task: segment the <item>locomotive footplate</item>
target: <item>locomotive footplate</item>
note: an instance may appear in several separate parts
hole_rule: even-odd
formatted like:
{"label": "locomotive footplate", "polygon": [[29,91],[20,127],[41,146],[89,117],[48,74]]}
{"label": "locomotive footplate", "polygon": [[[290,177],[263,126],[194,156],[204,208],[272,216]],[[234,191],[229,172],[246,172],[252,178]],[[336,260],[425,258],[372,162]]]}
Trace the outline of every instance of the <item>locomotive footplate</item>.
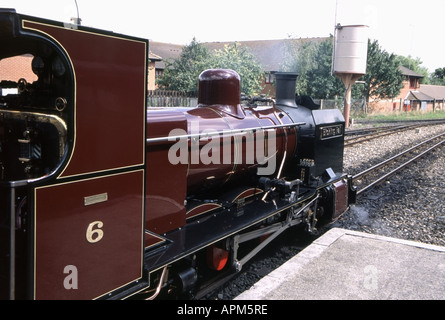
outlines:
{"label": "locomotive footplate", "polygon": [[146,252],[144,259],[144,263],[150,270],[154,270],[165,264],[192,253],[199,249],[247,228],[268,218],[295,206],[316,196],[317,190],[312,190],[311,194],[304,197],[304,199],[290,203],[288,201],[275,199],[269,202],[258,200],[252,202],[244,205],[242,215],[234,208],[230,208],[213,215],[207,216],[189,223],[184,227],[163,235],[167,242],[161,249]]}
{"label": "locomotive footplate", "polygon": [[[229,238],[236,235],[237,242],[235,245],[244,241],[239,236],[243,237],[243,232],[252,239],[267,233],[277,235],[289,227],[305,222],[303,211],[311,205],[315,205],[319,196],[319,189],[310,189],[300,193],[301,197],[291,202],[289,199],[274,199],[270,201],[264,201],[260,198],[244,205],[241,213],[235,208],[224,209],[214,214],[206,216],[189,223],[185,226],[162,236],[166,241],[158,247],[147,250],[144,257],[144,263],[145,269],[149,274],[185,257],[190,255],[206,247],[223,239]],[[252,231],[249,228],[258,224],[267,219],[284,212],[288,213],[287,218],[261,231]],[[245,259],[235,260],[234,269],[239,272]],[[266,240],[265,243],[269,242],[276,236],[272,236],[271,239]]]}
{"label": "locomotive footplate", "polygon": [[[348,196],[354,191],[347,176],[335,176],[313,188],[300,187],[298,196],[290,197],[277,196],[279,192],[263,201],[263,195],[259,195],[255,200],[245,204],[241,209],[235,206],[228,208],[222,208],[216,213],[205,215],[188,223],[184,227],[162,235],[164,242],[159,246],[146,249],[144,257],[144,263],[145,271],[149,274],[164,269],[168,266],[209,246],[223,240],[230,245],[232,252],[232,259],[231,266],[233,271],[240,271],[243,265],[252,257],[286,229],[296,225],[306,225],[308,232],[317,231],[318,224],[324,224],[337,219],[349,206]],[[238,257],[238,245],[241,243],[267,235],[267,239],[243,257]],[[275,221],[259,228],[263,221]],[[152,282],[151,286],[158,286]],[[340,196],[345,200],[339,200]],[[281,217],[274,220],[273,217]]]}

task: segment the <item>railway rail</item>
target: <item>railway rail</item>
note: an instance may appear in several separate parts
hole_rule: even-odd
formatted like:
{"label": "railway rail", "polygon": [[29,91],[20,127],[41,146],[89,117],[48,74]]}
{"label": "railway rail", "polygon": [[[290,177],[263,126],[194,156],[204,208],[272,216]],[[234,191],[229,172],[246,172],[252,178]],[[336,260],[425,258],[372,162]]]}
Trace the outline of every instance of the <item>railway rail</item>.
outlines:
{"label": "railway rail", "polygon": [[413,123],[407,123],[396,125],[387,126],[371,128],[360,129],[356,130],[352,130],[345,132],[345,142],[344,146],[347,147],[374,139],[380,138],[389,135],[409,130],[426,126],[439,125],[444,124],[445,120],[426,120],[422,121],[417,121]]}
{"label": "railway rail", "polygon": [[[397,154],[353,176],[352,180],[359,189],[356,193],[359,195],[379,183],[380,183],[392,175],[404,168],[411,163],[435,149],[441,146],[445,143],[445,133],[441,133]],[[372,181],[364,182],[366,176],[370,176],[372,174],[374,177]],[[377,173],[383,168],[388,168],[392,165],[391,169],[379,174]],[[378,177],[375,177],[376,173]]]}

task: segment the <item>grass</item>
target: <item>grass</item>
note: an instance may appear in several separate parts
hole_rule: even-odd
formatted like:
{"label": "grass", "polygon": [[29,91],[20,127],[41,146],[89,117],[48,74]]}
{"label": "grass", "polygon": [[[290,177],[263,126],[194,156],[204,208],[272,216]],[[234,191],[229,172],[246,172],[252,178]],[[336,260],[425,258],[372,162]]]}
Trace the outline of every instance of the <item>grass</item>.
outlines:
{"label": "grass", "polygon": [[416,120],[422,120],[445,119],[445,110],[440,110],[433,112],[425,112],[417,111],[403,112],[383,114],[370,114],[364,117],[361,117],[357,119],[364,119],[372,121],[393,121]]}

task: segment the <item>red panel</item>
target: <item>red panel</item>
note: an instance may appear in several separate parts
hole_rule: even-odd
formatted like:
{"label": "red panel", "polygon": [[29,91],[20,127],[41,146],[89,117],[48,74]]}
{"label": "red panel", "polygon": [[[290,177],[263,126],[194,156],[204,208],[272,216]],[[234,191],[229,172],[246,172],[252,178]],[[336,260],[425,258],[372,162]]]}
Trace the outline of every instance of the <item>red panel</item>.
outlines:
{"label": "red panel", "polygon": [[334,220],[347,210],[348,206],[348,187],[346,182],[343,181],[339,181],[333,184],[335,189],[335,205]]}
{"label": "red panel", "polygon": [[76,90],[75,113],[76,119],[75,144],[69,164],[61,176],[70,176],[144,164],[145,130],[146,58],[147,45],[146,41],[129,39],[53,26],[28,21],[24,21],[24,27],[34,29],[49,35],[58,41],[66,51],[72,63],[75,72]]}
{"label": "red panel", "polygon": [[[35,190],[35,204],[36,208],[35,227],[35,299],[93,299],[140,278],[142,273],[143,229],[143,192],[144,170],[40,188]],[[77,270],[77,289],[67,288],[64,282],[75,274],[66,270],[66,266],[74,266]],[[93,241],[97,239],[97,235],[103,232],[103,236],[98,242],[88,242],[88,233]],[[102,222],[98,224],[88,226],[95,222]]]}
{"label": "red panel", "polygon": [[[185,225],[185,210],[184,201],[186,198],[187,187],[186,182],[187,168],[187,164],[173,164],[169,161],[168,154],[170,148],[175,142],[149,144],[147,147],[146,196],[146,229],[156,234],[161,234],[175,229]],[[147,136],[150,138],[169,136],[171,130],[176,129],[181,129],[184,134],[187,132],[187,124],[185,116],[180,112],[176,112],[171,108],[168,110],[150,110],[148,115],[147,132]]]}
{"label": "red panel", "polygon": [[216,209],[222,208],[220,204],[212,203],[205,203],[207,204],[203,204],[199,205],[188,211],[187,210],[186,216],[187,214],[187,219],[206,213],[207,213]]}

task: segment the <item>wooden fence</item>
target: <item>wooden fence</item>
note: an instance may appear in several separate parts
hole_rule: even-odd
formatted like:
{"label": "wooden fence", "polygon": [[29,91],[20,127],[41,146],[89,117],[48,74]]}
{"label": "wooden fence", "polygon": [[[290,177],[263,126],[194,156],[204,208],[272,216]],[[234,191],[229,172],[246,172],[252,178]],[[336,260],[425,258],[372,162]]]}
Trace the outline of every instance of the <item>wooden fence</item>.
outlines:
{"label": "wooden fence", "polygon": [[195,107],[197,104],[197,92],[188,92],[165,90],[148,90],[147,95],[147,105],[150,107]]}
{"label": "wooden fence", "polygon": [[[338,109],[342,111],[343,113],[344,105],[344,99],[314,99],[315,104],[319,104],[321,109]],[[363,115],[367,113],[366,102],[364,99],[351,99],[351,107],[350,105],[351,111],[351,115],[356,116]]]}
{"label": "wooden fence", "polygon": [[[148,107],[197,107],[197,92],[189,92],[166,90],[147,90],[147,103]],[[344,103],[344,99],[338,99],[333,100],[323,99],[324,100],[314,99],[314,103],[320,104],[321,109],[332,109],[337,108],[343,111]],[[366,112],[366,108],[362,99],[353,99],[351,105],[351,113],[355,116]],[[260,102],[259,105],[269,105],[272,103]]]}

